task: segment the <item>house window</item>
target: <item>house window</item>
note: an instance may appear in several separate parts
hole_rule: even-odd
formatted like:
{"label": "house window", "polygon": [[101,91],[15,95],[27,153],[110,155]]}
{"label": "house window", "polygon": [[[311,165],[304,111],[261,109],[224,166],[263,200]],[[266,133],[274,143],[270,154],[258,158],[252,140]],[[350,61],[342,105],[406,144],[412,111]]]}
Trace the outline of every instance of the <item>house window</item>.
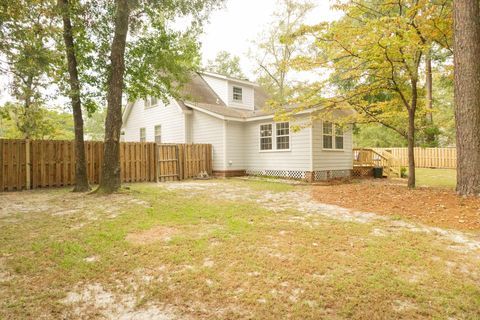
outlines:
{"label": "house window", "polygon": [[328,122],[323,122],[323,149],[334,149],[343,150],[344,146],[344,131],[342,126]]}
{"label": "house window", "polygon": [[154,127],[155,139],[155,143],[160,144],[161,142],[161,125],[158,125]]}
{"label": "house window", "polygon": [[264,125],[260,125],[260,150],[272,150],[273,145],[272,140],[273,140],[272,133],[273,135],[272,128],[272,124],[262,124]]}
{"label": "house window", "polygon": [[281,123],[276,123],[276,148],[279,150],[283,150],[288,149],[290,148],[289,143],[290,136],[289,135],[289,122],[283,122]]}
{"label": "house window", "polygon": [[242,102],[242,99],[243,91],[241,87],[235,87],[234,85],[233,90],[233,100],[235,101]]}
{"label": "house window", "polygon": [[343,129],[341,126],[337,125],[335,125],[335,149],[343,149],[344,138],[343,135]]}
{"label": "house window", "polygon": [[144,99],[144,103],[145,109],[156,107],[158,103],[158,99],[155,97],[148,97]]}
{"label": "house window", "polygon": [[333,147],[333,124],[328,122],[324,122],[323,125],[323,148],[328,149],[332,149]]}
{"label": "house window", "polygon": [[146,129],[144,128],[140,128],[140,142],[146,142]]}

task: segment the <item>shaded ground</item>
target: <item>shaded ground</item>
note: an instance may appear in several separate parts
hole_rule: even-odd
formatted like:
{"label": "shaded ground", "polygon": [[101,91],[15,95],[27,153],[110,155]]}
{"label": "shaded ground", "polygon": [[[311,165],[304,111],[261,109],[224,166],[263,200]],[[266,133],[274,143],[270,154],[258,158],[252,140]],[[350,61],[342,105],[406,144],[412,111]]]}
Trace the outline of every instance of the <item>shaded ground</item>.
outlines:
{"label": "shaded ground", "polygon": [[71,194],[66,189],[0,194],[0,208],[10,208],[0,210],[0,319],[195,319],[429,319],[434,318],[475,319],[480,317],[480,251],[479,232],[467,233],[431,228],[369,213],[354,211],[320,203],[312,199],[311,186],[236,180],[214,180],[159,184],[136,184],[112,198]]}
{"label": "shaded ground", "polygon": [[463,230],[480,230],[480,198],[458,197],[453,190],[445,189],[424,188],[420,187],[414,190],[408,190],[403,181],[366,179],[354,181],[350,183],[327,186],[314,186],[314,198],[320,202],[337,205],[342,207],[365,211],[373,212],[384,215],[401,217],[432,226]]}

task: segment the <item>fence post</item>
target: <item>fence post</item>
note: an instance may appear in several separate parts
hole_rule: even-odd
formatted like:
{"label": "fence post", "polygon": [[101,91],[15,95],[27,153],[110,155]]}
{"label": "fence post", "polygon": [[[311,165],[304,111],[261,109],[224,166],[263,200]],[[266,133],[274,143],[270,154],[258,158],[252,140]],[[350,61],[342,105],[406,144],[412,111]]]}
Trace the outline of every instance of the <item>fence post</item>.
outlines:
{"label": "fence post", "polygon": [[31,166],[30,145],[30,141],[31,140],[27,139],[25,141],[25,164],[26,184],[26,189],[29,190],[31,189]]}
{"label": "fence post", "polygon": [[155,182],[158,183],[159,181],[160,168],[159,167],[160,163],[159,158],[160,160],[159,153],[159,146],[156,142],[155,145],[155,150],[154,154],[155,154],[154,158],[155,164]]}

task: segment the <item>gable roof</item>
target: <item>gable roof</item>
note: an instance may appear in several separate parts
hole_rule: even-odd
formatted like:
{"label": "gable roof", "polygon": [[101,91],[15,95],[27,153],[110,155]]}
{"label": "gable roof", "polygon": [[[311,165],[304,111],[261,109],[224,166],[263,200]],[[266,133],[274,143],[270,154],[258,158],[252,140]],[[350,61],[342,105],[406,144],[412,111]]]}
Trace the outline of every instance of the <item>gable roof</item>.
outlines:
{"label": "gable roof", "polygon": [[[192,109],[209,114],[218,118],[236,121],[245,121],[254,120],[260,118],[269,118],[273,117],[275,112],[266,106],[266,103],[269,98],[268,94],[257,84],[246,80],[232,78],[208,72],[196,72],[192,74],[190,81],[185,84],[181,90],[179,98],[174,99],[179,107],[183,112],[187,113]],[[214,76],[223,79],[238,82],[244,82],[252,87],[254,91],[254,110],[249,110],[227,106],[205,80],[202,75]],[[125,123],[132,108],[134,103],[129,101],[124,112],[123,119]],[[301,112],[301,113],[310,112],[310,111]]]}

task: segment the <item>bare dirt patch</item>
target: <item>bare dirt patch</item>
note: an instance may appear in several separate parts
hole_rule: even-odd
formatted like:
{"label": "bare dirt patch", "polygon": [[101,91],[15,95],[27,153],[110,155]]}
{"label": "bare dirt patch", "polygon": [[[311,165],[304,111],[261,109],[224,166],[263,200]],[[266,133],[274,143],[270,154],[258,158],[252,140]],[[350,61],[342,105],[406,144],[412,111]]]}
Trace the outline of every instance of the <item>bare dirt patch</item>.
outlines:
{"label": "bare dirt patch", "polygon": [[422,188],[410,190],[403,185],[397,184],[393,181],[375,180],[360,180],[354,183],[325,186],[314,186],[313,193],[314,199],[323,203],[332,204],[352,209],[372,212],[383,215],[406,217],[410,220],[437,227],[450,228],[461,230],[480,230],[480,198],[460,197],[452,191],[444,189]]}
{"label": "bare dirt patch", "polygon": [[137,301],[134,295],[122,294],[116,294],[107,290],[101,285],[97,283],[95,284],[90,284],[82,288],[69,292],[65,298],[60,302],[72,308],[71,314],[68,315],[69,317],[82,318],[91,313],[96,315],[101,314],[102,318],[107,319],[112,319],[132,320],[136,319],[149,320],[166,320],[177,319],[170,310],[163,309],[152,305],[137,309],[136,306]]}
{"label": "bare dirt patch", "polygon": [[48,213],[54,216],[82,216],[90,220],[96,220],[99,212],[105,214],[110,218],[116,217],[125,207],[139,205],[148,206],[148,203],[135,198],[131,195],[127,193],[118,193],[110,195],[102,195],[83,193],[73,193],[66,189],[56,189],[52,190],[36,190],[16,192],[10,192],[0,193],[0,219],[10,219],[17,214],[27,218],[29,214]]}
{"label": "bare dirt patch", "polygon": [[163,226],[157,226],[153,228],[145,231],[135,233],[131,233],[126,236],[126,240],[134,244],[141,245],[151,244],[160,241],[167,241],[171,240],[171,238],[179,233],[177,229],[169,227]]}

